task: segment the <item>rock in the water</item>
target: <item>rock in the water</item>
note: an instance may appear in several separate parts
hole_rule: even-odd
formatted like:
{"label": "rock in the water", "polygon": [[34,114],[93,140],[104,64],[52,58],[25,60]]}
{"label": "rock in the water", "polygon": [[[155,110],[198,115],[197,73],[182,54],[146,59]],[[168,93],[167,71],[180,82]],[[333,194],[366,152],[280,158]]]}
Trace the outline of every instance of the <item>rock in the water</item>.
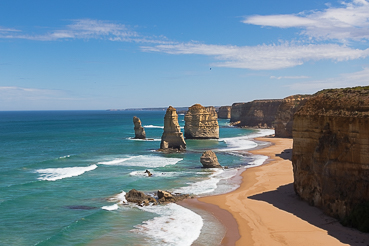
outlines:
{"label": "rock in the water", "polygon": [[126,195],[126,200],[129,202],[136,203],[141,206],[146,206],[150,204],[151,203],[155,205],[157,204],[157,203],[156,199],[143,193],[143,192],[132,189]]}
{"label": "rock in the water", "polygon": [[274,124],[275,132],[275,137],[282,138],[292,138],[293,118],[294,113],[298,111],[306,102],[311,96],[312,95],[293,95],[295,96],[290,96],[283,99],[283,101],[280,105],[277,112],[276,117]]}
{"label": "rock in the water", "polygon": [[146,134],[144,129],[141,124],[141,120],[138,117],[134,116],[133,119],[135,134],[135,139],[146,139]]}
{"label": "rock in the water", "polygon": [[[269,128],[273,128],[273,123],[275,120],[276,115],[279,107],[282,102],[282,99],[272,99],[268,100],[255,100],[251,102],[245,103],[233,103],[231,111],[231,118],[230,122],[233,123],[232,125],[243,127]],[[235,124],[238,120],[239,124]]]}
{"label": "rock in the water", "polygon": [[184,200],[185,199],[189,198],[189,195],[187,194],[172,194],[166,191],[158,190],[157,194],[158,198],[158,202],[161,204],[169,203],[173,203]]}
{"label": "rock in the water", "polygon": [[312,205],[320,207],[328,214],[342,219],[350,215],[356,206],[369,201],[369,99],[369,87],[358,87],[354,88],[325,90],[317,93],[311,98],[294,114],[293,133],[293,152],[292,161],[294,176],[294,187],[297,194]]}
{"label": "rock in the water", "polygon": [[202,164],[204,168],[219,168],[223,167],[219,164],[216,154],[212,151],[210,150],[206,150],[202,155],[200,159],[200,161]]}
{"label": "rock in the water", "polygon": [[231,117],[231,108],[233,107],[229,106],[221,106],[218,111],[218,118],[221,119],[230,119]]}
{"label": "rock in the water", "polygon": [[185,121],[184,131],[184,135],[186,139],[219,139],[219,127],[217,119],[217,114],[214,107],[204,107],[200,104],[196,104],[191,106],[184,117]]}
{"label": "rock in the water", "polygon": [[166,112],[164,119],[164,131],[162,135],[160,149],[163,150],[171,150],[169,149],[178,150],[185,150],[186,148],[186,144],[178,122],[178,116],[176,112],[176,109],[171,106],[169,106]]}

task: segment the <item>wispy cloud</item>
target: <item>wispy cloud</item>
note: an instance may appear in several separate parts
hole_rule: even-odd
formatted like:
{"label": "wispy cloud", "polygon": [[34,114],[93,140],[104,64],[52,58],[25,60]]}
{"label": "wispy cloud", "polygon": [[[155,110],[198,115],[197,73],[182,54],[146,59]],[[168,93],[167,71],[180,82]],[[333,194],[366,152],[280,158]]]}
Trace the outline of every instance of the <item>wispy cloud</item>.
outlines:
{"label": "wispy cloud", "polygon": [[330,60],[337,61],[343,61],[369,57],[369,48],[364,50],[357,49],[353,49],[344,45],[330,44],[318,44],[298,45],[286,42],[285,43],[269,45],[247,46],[213,45],[194,43],[186,43],[165,45],[147,46],[142,46],[141,49],[147,52],[162,52],[170,54],[192,54],[212,56],[216,59],[222,61],[211,65],[221,67],[244,68],[259,70],[268,70],[292,67],[303,64],[308,61]]}
{"label": "wispy cloud", "polygon": [[285,79],[296,79],[294,80],[299,79],[307,79],[311,77],[308,76],[270,76],[270,79],[278,79],[276,80]]}
{"label": "wispy cloud", "polygon": [[340,88],[356,86],[368,86],[369,84],[368,80],[369,76],[369,67],[367,67],[362,70],[354,73],[348,73],[339,75],[338,77],[325,79],[326,80],[315,80],[298,83],[294,83],[287,86],[292,90],[299,91],[303,93],[313,93],[320,90],[327,88]]}
{"label": "wispy cloud", "polygon": [[42,41],[68,40],[75,39],[104,39],[112,41],[130,42],[147,43],[169,43],[164,36],[156,37],[145,37],[140,35],[125,25],[108,21],[88,19],[78,19],[76,20],[72,20],[72,24],[65,26],[65,28],[54,30],[47,33],[32,35],[23,33],[19,30],[8,28],[4,28],[0,27],[0,38],[11,39],[22,39]]}
{"label": "wispy cloud", "polygon": [[365,0],[354,0],[349,2],[341,2],[342,6],[341,8],[329,7],[322,11],[315,11],[303,12],[295,14],[279,15],[269,15],[263,16],[259,15],[249,16],[244,19],[242,23],[264,26],[287,28],[293,27],[305,29],[301,33],[312,38],[327,40],[330,39],[334,39],[343,41],[348,40],[352,40],[369,39],[369,2]]}
{"label": "wispy cloud", "polygon": [[30,88],[11,86],[2,86],[4,87],[0,87],[0,101],[15,100],[36,100],[51,99],[55,100],[66,99],[66,92],[61,90],[40,89],[38,88]]}

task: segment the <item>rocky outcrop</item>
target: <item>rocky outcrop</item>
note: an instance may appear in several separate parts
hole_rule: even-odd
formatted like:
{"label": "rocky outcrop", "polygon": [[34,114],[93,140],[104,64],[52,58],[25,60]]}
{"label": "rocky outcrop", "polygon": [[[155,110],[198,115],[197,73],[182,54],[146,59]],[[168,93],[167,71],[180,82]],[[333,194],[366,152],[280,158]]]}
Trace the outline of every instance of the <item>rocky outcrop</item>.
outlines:
{"label": "rocky outcrop", "polygon": [[200,158],[200,162],[201,162],[204,168],[219,168],[223,167],[219,164],[216,154],[213,151],[209,150],[208,150],[204,152]]}
{"label": "rocky outcrop", "polygon": [[186,144],[178,122],[178,116],[176,112],[176,109],[171,106],[169,106],[166,112],[164,119],[164,131],[162,135],[161,140],[160,149],[163,150],[185,150],[186,148]]}
{"label": "rocky outcrop", "polygon": [[293,132],[293,155],[292,160],[294,176],[294,187],[297,194],[303,199],[316,206],[320,207],[328,214],[342,219],[350,216],[357,206],[369,201],[369,87],[352,88],[331,90],[325,90],[317,93],[294,115]]}
{"label": "rocky outcrop", "polygon": [[185,115],[184,119],[185,121],[184,131],[184,135],[186,139],[219,139],[219,127],[217,119],[217,114],[214,107],[204,107],[200,104],[196,104],[191,106]]}
{"label": "rocky outcrop", "polygon": [[190,197],[188,194],[173,194],[169,192],[160,190],[159,189],[157,193],[158,201],[160,204],[171,203],[175,203],[181,201]]}
{"label": "rocky outcrop", "polygon": [[146,134],[144,129],[141,124],[141,120],[138,117],[134,116],[133,119],[135,135],[135,137],[133,138],[138,139],[146,139]]}
{"label": "rocky outcrop", "polygon": [[152,197],[140,191],[138,191],[134,189],[132,189],[125,196],[127,201],[130,202],[135,203],[141,206],[145,206],[150,205],[150,203],[155,205],[158,204],[158,203],[155,198]]}
{"label": "rocky outcrop", "polygon": [[218,118],[221,119],[230,119],[231,117],[231,111],[232,107],[230,106],[221,106],[220,108],[219,106],[218,113]]}
{"label": "rocky outcrop", "polygon": [[292,134],[293,118],[294,113],[298,111],[306,102],[311,96],[312,95],[293,95],[295,96],[291,96],[284,98],[278,109],[276,116],[276,118],[274,123],[275,133],[275,137],[282,138],[292,138]]}
{"label": "rocky outcrop", "polygon": [[231,123],[236,126],[243,127],[269,128],[272,128],[279,107],[282,102],[282,99],[272,99],[268,100],[255,100],[251,102],[245,103],[233,103],[231,111]]}

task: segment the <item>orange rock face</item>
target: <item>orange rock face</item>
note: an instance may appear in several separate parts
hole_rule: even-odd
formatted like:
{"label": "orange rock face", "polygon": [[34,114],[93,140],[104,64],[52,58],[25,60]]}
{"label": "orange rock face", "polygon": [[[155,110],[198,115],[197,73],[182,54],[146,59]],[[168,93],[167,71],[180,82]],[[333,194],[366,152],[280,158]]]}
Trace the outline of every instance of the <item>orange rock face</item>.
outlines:
{"label": "orange rock face", "polygon": [[350,214],[355,205],[369,200],[369,88],[347,88],[349,89],[326,90],[319,92],[313,97],[294,115],[293,134],[293,155],[292,160],[294,175],[294,187],[297,194],[312,205],[320,207],[329,215],[342,218]]}
{"label": "orange rock face", "polygon": [[272,99],[270,100],[255,100],[251,102],[245,103],[233,103],[231,111],[231,118],[230,122],[240,122],[233,125],[240,126],[252,127],[263,128],[272,128],[277,112],[278,108],[282,102],[282,99]]}
{"label": "orange rock face", "polygon": [[164,119],[164,131],[162,136],[161,141],[160,149],[164,150],[166,149],[170,149],[185,150],[186,148],[186,144],[178,122],[178,116],[176,112],[176,109],[171,106],[169,106],[166,112]]}
{"label": "orange rock face", "polygon": [[282,138],[292,138],[293,118],[294,113],[302,107],[311,96],[312,95],[293,95],[295,96],[291,96],[284,98],[278,109],[275,120],[274,124],[275,132],[275,137]]}
{"label": "orange rock face", "polygon": [[204,107],[200,104],[196,104],[191,106],[187,112],[184,118],[185,122],[184,131],[184,136],[188,139],[219,139],[219,127],[217,119],[217,114],[214,107]]}
{"label": "orange rock face", "polygon": [[218,111],[218,118],[221,119],[230,119],[231,117],[231,108],[233,107],[229,106],[221,106]]}

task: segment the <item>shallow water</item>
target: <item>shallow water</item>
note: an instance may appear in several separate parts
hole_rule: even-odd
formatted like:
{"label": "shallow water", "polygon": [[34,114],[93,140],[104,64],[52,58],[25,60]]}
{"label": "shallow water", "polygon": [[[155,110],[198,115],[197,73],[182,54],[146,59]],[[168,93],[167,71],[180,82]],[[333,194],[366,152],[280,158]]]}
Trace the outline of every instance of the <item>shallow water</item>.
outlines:
{"label": "shallow water", "polygon": [[[0,189],[0,245],[99,245],[102,241],[112,245],[189,245],[196,239],[203,227],[204,219],[196,213],[175,204],[153,207],[142,208],[132,205],[124,205],[124,193],[134,188],[152,194],[158,189],[202,195],[226,192],[237,187],[237,183],[224,182],[237,173],[238,169],[253,165],[261,165],[265,158],[240,154],[239,151],[257,146],[249,137],[270,134],[270,130],[259,132],[252,130],[229,127],[228,120],[220,120],[220,140],[187,140],[188,150],[184,153],[165,154],[154,151],[159,148],[161,135],[163,130],[164,111],[120,111],[116,112],[104,111],[34,111],[32,112],[0,112]],[[216,171],[202,168],[199,160],[203,151],[208,149],[216,151],[220,163],[230,169]],[[133,140],[134,133],[132,120],[133,116],[139,117],[143,124],[148,138],[155,139],[149,141]],[[146,169],[154,174],[151,178],[143,173]],[[183,115],[179,115],[179,121],[183,128]]]}

